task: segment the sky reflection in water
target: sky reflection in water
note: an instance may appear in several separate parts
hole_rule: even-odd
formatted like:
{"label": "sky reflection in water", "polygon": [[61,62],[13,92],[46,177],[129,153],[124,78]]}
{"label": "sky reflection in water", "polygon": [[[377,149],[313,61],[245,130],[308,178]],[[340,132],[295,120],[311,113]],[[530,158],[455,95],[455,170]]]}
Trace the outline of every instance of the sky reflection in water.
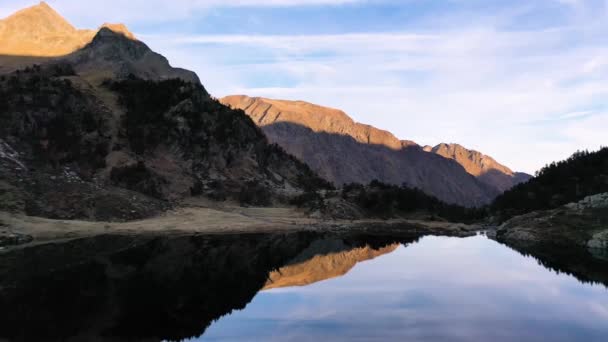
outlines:
{"label": "sky reflection in water", "polygon": [[227,340],[268,341],[344,340],[476,341],[605,341],[608,334],[608,291],[604,286],[583,284],[571,276],[556,273],[539,265],[535,259],[524,256],[482,236],[463,239],[427,236],[409,247],[400,247],[392,253],[359,264],[345,276],[302,287],[276,289],[260,292],[244,310],[235,312],[213,324],[198,341]]}

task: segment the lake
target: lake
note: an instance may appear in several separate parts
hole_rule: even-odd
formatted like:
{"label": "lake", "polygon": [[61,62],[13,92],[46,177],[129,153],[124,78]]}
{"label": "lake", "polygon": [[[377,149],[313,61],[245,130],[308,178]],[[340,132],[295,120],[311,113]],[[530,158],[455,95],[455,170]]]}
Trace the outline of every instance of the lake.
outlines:
{"label": "lake", "polygon": [[210,327],[201,341],[228,340],[275,341],[338,340],[427,341],[606,341],[608,334],[608,292],[603,285],[583,284],[573,277],[546,269],[533,258],[524,256],[483,236],[469,238],[427,237],[406,247],[401,246],[388,253],[358,264],[344,276],[300,287],[285,287],[260,292],[246,308],[221,319]]}
{"label": "lake", "polygon": [[[0,340],[128,341],[132,340],[239,341],[566,341],[605,341],[608,334],[608,291],[604,284],[578,280],[586,260],[580,258],[579,267],[569,266],[578,278],[544,266],[558,263],[523,255],[482,235],[462,238],[408,235],[396,237],[363,234],[339,234],[294,233],[214,236],[159,237],[106,236],[26,249],[0,254],[0,306],[4,308],[0,314]],[[608,270],[602,263],[600,268],[604,276]]]}

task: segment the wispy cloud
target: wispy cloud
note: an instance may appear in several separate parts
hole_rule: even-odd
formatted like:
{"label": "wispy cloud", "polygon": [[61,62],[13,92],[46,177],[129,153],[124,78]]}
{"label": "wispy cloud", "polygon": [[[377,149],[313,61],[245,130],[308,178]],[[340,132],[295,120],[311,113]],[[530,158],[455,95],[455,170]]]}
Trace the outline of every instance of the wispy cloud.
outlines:
{"label": "wispy cloud", "polygon": [[570,112],[562,115],[557,118],[561,119],[574,119],[581,118],[589,116],[593,114],[593,111],[577,111],[573,112]]}
{"label": "wispy cloud", "polygon": [[[344,109],[359,120],[389,129],[401,137],[429,144],[445,141],[456,141],[496,156],[499,160],[519,169],[531,172],[552,160],[564,158],[579,148],[597,148],[602,142],[571,135],[569,121],[583,119],[592,114],[584,108],[595,107],[608,97],[608,71],[603,66],[606,41],[595,37],[589,26],[569,24],[563,26],[528,30],[500,30],[493,27],[465,27],[455,30],[449,30],[309,35],[196,35],[176,37],[148,37],[164,51],[175,51],[174,56],[182,55],[181,49],[197,51],[199,55],[207,55],[203,64],[195,63],[202,75],[222,73],[222,83],[214,83],[214,77],[207,78],[212,91],[219,95],[237,93],[282,98],[301,99]],[[264,75],[277,73],[289,75],[293,82],[285,86],[259,87],[256,81],[248,82],[248,74]],[[235,51],[246,51],[250,58],[233,60],[231,55]],[[586,134],[603,131],[601,126],[588,127]],[[217,59],[206,54],[213,49]],[[537,124],[551,121],[552,125]]]}
{"label": "wispy cloud", "polygon": [[[205,12],[217,8],[258,7],[285,7],[336,6],[366,2],[375,0],[170,0],[131,0],[127,1],[117,0],[91,1],[57,0],[47,0],[45,1],[78,23],[99,24],[107,21],[136,22],[145,22],[169,20],[177,20],[187,18],[195,18]],[[17,0],[7,4],[0,5],[0,15],[7,15],[16,9],[37,4],[39,0]]]}

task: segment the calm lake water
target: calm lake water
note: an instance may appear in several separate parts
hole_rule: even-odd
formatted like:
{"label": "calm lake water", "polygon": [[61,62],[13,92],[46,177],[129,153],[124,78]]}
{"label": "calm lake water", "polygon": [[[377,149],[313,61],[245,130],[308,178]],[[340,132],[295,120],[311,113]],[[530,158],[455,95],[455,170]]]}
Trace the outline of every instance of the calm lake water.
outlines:
{"label": "calm lake water", "polygon": [[542,266],[533,257],[526,257],[483,236],[468,238],[424,237],[419,242],[397,248],[371,260],[359,262],[345,276],[319,281],[310,285],[275,288],[259,292],[245,308],[222,318],[210,326],[203,336],[192,341],[240,340],[245,341],[367,341],[608,341],[608,290],[602,285],[584,284],[571,276],[557,273]]}
{"label": "calm lake water", "polygon": [[[542,259],[527,256],[480,235],[468,238],[424,237],[410,231],[396,237],[366,231],[334,233],[299,232],[279,234],[243,234],[208,236],[102,236],[8,251],[0,255],[0,341],[345,341],[608,341],[608,261],[593,258],[588,252],[546,247],[526,251]],[[599,283],[583,282],[578,279],[594,280]],[[558,273],[553,268],[577,275]]]}

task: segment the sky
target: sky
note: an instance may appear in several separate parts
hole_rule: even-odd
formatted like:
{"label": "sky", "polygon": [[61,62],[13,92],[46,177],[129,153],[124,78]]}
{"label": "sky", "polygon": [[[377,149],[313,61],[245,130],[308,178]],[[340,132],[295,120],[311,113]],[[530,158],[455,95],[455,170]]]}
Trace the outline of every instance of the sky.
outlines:
{"label": "sky", "polygon": [[[414,140],[420,144],[457,143],[485,153],[515,170],[532,173],[551,161],[565,159],[577,150],[596,150],[608,142],[608,0],[253,0],[107,0],[94,2],[77,0],[48,0],[50,4],[78,28],[94,28],[105,22],[122,22],[153,49],[169,58],[172,64],[195,71],[211,94],[217,97],[236,94],[306,101],[343,110],[357,121],[388,130],[401,139]],[[15,10],[37,3],[23,0],[5,0],[0,3],[0,16],[4,17]]]}

